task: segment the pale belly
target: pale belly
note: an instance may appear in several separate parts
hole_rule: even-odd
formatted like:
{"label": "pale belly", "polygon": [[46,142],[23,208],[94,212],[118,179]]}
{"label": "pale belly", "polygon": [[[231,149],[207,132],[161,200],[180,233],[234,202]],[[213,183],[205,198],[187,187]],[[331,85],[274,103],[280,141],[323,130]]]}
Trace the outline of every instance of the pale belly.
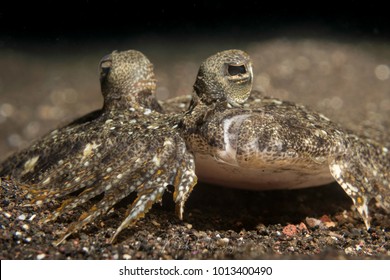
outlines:
{"label": "pale belly", "polygon": [[269,165],[255,168],[241,167],[217,161],[209,155],[199,154],[195,154],[196,167],[196,171],[199,181],[222,186],[254,190],[296,189],[324,185],[333,182],[334,180],[330,173],[328,166],[323,166],[316,169],[297,169],[293,166],[286,168],[278,168],[278,166]]}

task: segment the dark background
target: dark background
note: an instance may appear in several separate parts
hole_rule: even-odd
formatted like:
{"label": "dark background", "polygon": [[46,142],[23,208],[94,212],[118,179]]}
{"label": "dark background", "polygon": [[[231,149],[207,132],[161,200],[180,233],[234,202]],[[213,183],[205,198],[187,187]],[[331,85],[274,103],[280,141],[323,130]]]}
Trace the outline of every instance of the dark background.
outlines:
{"label": "dark background", "polygon": [[114,38],[124,36],[165,36],[183,37],[189,34],[205,36],[245,36],[276,37],[290,28],[297,30],[299,35],[320,36],[327,34],[375,39],[390,39],[390,22],[386,7],[380,2],[370,1],[363,4],[357,1],[321,2],[313,2],[309,4],[300,4],[295,2],[287,5],[283,2],[239,1],[234,4],[223,1],[192,1],[176,3],[141,1],[115,1],[101,2],[83,1],[46,1],[26,3],[17,1],[11,3],[2,3],[0,10],[0,34],[3,46],[22,40],[30,40],[54,44],[65,41],[75,42],[93,40],[100,38]]}

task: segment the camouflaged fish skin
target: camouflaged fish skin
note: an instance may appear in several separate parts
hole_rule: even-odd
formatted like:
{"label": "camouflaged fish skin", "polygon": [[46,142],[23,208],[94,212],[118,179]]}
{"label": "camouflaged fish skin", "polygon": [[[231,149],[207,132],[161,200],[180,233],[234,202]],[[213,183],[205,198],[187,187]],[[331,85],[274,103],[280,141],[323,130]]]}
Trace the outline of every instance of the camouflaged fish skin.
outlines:
{"label": "camouflaged fish skin", "polygon": [[187,152],[185,142],[172,127],[178,118],[160,114],[161,108],[155,99],[154,92],[156,87],[152,65],[144,55],[137,51],[128,51],[124,52],[115,52],[103,58],[100,64],[101,74],[100,78],[104,104],[102,109],[89,114],[64,127],[55,130],[44,136],[29,147],[5,160],[0,166],[0,176],[9,176],[16,179],[30,191],[36,203],[44,203],[76,192],[80,192],[77,196],[73,195],[62,203],[61,207],[53,212],[45,222],[54,220],[59,216],[103,193],[104,197],[67,228],[65,233],[55,244],[61,243],[68,236],[105,213],[121,200],[133,192],[137,192],[137,198],[129,207],[125,219],[110,239],[111,243],[122,229],[133,224],[147,213],[154,203],[159,202],[168,185],[173,185],[175,189],[173,196],[177,206],[177,213],[182,219],[184,203],[196,182],[194,160],[192,154]]}
{"label": "camouflaged fish skin", "polygon": [[27,149],[15,154],[0,165],[0,176],[8,175],[24,183],[33,195],[36,202],[44,203],[76,192],[81,192],[68,198],[47,220],[53,220],[70,210],[103,193],[102,199],[68,228],[57,244],[76,231],[106,212],[122,199],[135,191],[138,196],[129,207],[126,217],[111,238],[111,243],[122,229],[133,224],[147,213],[153,204],[159,200],[169,184],[176,188],[173,195],[179,217],[183,216],[184,204],[197,182],[197,176],[204,181],[225,186],[254,189],[297,188],[316,186],[336,180],[351,198],[368,228],[370,221],[367,204],[374,197],[384,209],[390,210],[389,166],[390,162],[388,148],[372,140],[358,136],[334,123],[324,116],[301,105],[264,96],[252,89],[253,76],[251,61],[247,54],[239,50],[229,50],[212,55],[201,64],[191,97],[185,96],[158,103],[154,96],[155,82],[152,64],[140,53],[135,51],[115,52],[101,60],[101,81],[104,104],[102,108],[44,136]]}
{"label": "camouflaged fish skin", "polygon": [[[210,57],[201,66],[194,88],[196,93],[190,102],[189,109],[181,125],[183,135],[190,151],[194,153],[196,165],[196,173],[200,180],[219,185],[260,190],[267,189],[291,189],[315,186],[337,181],[353,202],[368,228],[370,227],[370,216],[368,212],[368,204],[373,197],[385,210],[390,211],[390,158],[389,149],[376,141],[359,136],[335,123],[325,116],[309,109],[302,105],[265,96],[259,92],[253,91],[247,86],[252,84],[252,67],[248,54],[235,50],[229,50]],[[180,108],[189,99],[183,96],[164,103],[169,104],[169,108]],[[228,68],[240,66],[232,71]],[[222,94],[217,89],[223,88]]]}

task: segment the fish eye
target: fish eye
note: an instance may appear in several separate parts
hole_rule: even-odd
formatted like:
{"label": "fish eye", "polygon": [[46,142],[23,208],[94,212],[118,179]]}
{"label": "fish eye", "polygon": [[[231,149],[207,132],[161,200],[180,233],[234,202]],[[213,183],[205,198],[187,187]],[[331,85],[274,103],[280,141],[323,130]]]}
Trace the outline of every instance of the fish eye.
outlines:
{"label": "fish eye", "polygon": [[111,69],[112,63],[111,55],[107,55],[103,57],[100,62],[100,74],[101,78],[103,78],[107,76]]}
{"label": "fish eye", "polygon": [[230,76],[235,76],[241,74],[246,74],[247,72],[245,65],[233,65],[229,64],[227,67],[227,71]]}

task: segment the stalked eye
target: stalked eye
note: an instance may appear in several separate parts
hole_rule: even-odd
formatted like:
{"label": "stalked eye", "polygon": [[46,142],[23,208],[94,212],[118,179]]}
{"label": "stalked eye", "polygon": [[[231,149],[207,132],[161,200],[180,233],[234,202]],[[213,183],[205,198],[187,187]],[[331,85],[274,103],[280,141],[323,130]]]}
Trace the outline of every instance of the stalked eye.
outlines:
{"label": "stalked eye", "polygon": [[112,63],[111,55],[107,55],[103,57],[100,62],[100,79],[105,78],[111,69]]}
{"label": "stalked eye", "polygon": [[227,69],[230,76],[235,76],[240,74],[244,74],[247,73],[245,65],[228,65],[228,69]]}

